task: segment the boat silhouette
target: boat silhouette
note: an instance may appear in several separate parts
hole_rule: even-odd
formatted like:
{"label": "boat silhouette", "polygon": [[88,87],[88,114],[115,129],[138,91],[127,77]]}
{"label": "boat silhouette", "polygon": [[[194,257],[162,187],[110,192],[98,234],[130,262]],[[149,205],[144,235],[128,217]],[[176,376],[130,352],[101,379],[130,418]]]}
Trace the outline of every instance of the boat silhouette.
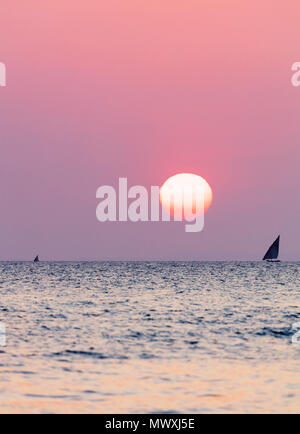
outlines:
{"label": "boat silhouette", "polygon": [[277,259],[279,254],[280,234],[275,241],[272,244],[267,251],[264,257],[263,256],[263,261],[272,262],[279,262],[281,261]]}

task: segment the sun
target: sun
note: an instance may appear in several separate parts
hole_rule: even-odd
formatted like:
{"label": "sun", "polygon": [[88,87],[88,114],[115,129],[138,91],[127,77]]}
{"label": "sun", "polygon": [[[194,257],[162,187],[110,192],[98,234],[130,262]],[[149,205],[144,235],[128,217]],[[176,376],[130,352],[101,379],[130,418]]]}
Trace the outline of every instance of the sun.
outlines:
{"label": "sun", "polygon": [[190,173],[181,173],[170,177],[165,181],[160,190],[160,201],[162,206],[165,211],[176,219],[181,220],[181,219],[192,220],[206,212],[211,205],[213,196],[211,187],[205,179],[198,175]]}

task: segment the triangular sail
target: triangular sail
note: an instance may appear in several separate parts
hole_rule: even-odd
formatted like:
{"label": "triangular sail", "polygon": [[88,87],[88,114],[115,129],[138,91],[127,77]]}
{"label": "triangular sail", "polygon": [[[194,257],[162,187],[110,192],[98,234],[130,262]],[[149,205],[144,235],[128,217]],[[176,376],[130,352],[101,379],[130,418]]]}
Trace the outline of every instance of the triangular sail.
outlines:
{"label": "triangular sail", "polygon": [[263,260],[277,259],[279,254],[279,248],[280,236],[278,236],[278,237],[270,247],[264,257]]}
{"label": "triangular sail", "polygon": [[39,262],[39,256],[37,255],[34,260],[34,262]]}

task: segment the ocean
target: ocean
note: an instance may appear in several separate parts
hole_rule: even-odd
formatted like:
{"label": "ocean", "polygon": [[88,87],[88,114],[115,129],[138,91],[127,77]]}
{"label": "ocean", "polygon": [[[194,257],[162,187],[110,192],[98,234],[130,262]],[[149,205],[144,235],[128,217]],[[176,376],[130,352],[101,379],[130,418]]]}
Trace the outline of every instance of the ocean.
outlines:
{"label": "ocean", "polygon": [[297,322],[300,330],[299,277],[300,263],[221,262],[41,262],[36,264],[27,262],[1,262],[0,267],[0,321],[6,330],[6,338],[0,347],[0,413],[287,413],[300,413],[300,347],[297,343]]}

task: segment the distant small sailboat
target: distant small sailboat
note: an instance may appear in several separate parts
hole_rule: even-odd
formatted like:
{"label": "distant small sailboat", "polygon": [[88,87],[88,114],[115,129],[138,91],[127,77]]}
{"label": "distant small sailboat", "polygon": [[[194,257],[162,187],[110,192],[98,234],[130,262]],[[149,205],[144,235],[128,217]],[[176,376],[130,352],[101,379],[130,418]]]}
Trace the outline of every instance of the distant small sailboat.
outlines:
{"label": "distant small sailboat", "polygon": [[263,259],[263,261],[272,262],[279,262],[281,261],[277,259],[279,254],[279,248],[280,240],[280,236],[278,236],[278,237],[269,248],[265,255]]}
{"label": "distant small sailboat", "polygon": [[39,256],[37,255],[34,260],[34,262],[39,262]]}

